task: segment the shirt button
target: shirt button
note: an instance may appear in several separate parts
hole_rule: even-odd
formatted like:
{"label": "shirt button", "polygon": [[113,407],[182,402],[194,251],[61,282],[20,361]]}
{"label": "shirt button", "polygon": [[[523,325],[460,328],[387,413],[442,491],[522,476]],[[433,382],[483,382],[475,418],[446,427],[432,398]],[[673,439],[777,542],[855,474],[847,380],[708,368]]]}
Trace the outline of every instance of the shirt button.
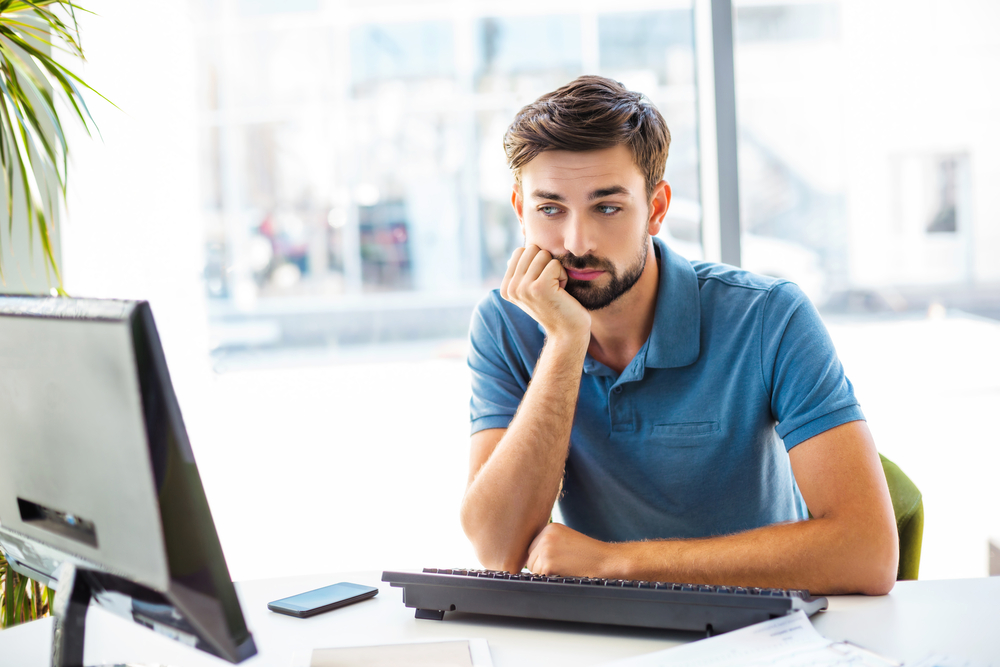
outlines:
{"label": "shirt button", "polygon": [[620,394],[622,390],[622,387],[620,386],[616,386],[613,390],[615,394]]}

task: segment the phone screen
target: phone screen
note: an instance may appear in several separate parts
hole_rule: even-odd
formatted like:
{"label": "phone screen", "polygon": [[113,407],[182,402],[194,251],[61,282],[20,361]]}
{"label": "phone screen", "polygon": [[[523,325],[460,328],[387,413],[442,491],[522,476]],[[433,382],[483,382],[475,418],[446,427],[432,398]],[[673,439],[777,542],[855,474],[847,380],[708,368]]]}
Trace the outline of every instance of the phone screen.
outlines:
{"label": "phone screen", "polygon": [[377,588],[344,582],[317,589],[269,603],[268,608],[273,611],[303,617],[328,611],[358,601],[372,597],[378,593]]}

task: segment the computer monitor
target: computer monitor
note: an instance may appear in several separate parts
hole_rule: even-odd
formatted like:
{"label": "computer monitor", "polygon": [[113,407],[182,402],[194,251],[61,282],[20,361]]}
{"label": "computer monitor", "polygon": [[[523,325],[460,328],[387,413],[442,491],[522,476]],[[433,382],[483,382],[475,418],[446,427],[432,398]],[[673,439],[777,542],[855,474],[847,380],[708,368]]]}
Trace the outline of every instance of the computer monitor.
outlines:
{"label": "computer monitor", "polygon": [[235,664],[256,654],[222,551],[172,386],[149,304],[139,301],[0,296],[0,545],[14,570],[57,590],[55,606],[62,610],[55,636],[67,665],[82,660],[84,619],[89,602]]}

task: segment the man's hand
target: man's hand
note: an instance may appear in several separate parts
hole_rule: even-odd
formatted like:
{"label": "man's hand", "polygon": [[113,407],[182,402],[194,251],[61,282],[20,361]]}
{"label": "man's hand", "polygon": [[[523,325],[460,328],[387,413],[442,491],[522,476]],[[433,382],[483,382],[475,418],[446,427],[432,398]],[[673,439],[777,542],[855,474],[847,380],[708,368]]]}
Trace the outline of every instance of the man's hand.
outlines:
{"label": "man's hand", "polygon": [[517,305],[545,328],[547,335],[554,337],[590,336],[591,314],[574,298],[564,288],[568,280],[568,275],[564,267],[546,251],[533,245],[514,250],[501,285],[501,294],[503,298]]}
{"label": "man's hand", "polygon": [[536,536],[530,547],[526,566],[530,572],[540,574],[566,576],[604,577],[610,576],[614,545],[599,541],[584,535],[560,523],[550,523]]}

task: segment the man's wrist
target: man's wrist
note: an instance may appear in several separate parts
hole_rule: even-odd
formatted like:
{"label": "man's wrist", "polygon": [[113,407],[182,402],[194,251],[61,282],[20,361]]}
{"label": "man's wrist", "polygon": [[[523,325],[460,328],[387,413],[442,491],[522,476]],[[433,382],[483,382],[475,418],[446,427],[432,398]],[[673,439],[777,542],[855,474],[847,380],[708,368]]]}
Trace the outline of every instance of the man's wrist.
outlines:
{"label": "man's wrist", "polygon": [[548,354],[557,355],[561,357],[578,358],[581,362],[586,355],[590,341],[590,330],[585,331],[552,333],[548,334],[544,345],[544,350],[548,351]]}
{"label": "man's wrist", "polygon": [[658,562],[655,575],[651,570],[649,551],[659,547],[660,557],[665,556],[662,552],[666,547],[663,541],[652,542],[644,541],[633,541],[635,542],[608,543],[609,550],[605,559],[604,569],[609,573],[605,578],[611,578],[631,580],[654,580],[661,581],[668,580],[666,572],[666,562]]}
{"label": "man's wrist", "polygon": [[633,550],[634,543],[626,542],[624,543],[608,543],[604,561],[602,565],[605,578],[630,580],[635,578],[636,569],[634,565]]}

